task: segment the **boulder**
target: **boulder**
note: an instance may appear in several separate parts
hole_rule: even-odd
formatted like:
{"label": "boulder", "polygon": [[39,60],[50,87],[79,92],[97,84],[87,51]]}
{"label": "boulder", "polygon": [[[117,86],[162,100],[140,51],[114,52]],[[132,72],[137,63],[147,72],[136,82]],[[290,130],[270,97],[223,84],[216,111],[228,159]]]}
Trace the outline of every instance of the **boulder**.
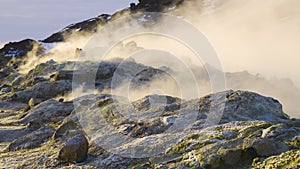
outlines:
{"label": "boulder", "polygon": [[[182,104],[182,109],[189,110],[194,110],[199,109],[198,120],[205,122],[206,118],[211,114],[212,114],[211,118],[216,118],[216,121],[219,121],[219,124],[222,124],[234,121],[247,121],[260,120],[268,122],[277,123],[284,122],[289,119],[289,116],[283,112],[282,107],[278,100],[268,97],[263,96],[252,92],[244,91],[236,91],[231,90],[208,95],[199,99],[190,100]],[[194,107],[198,105],[198,108]]]}
{"label": "boulder", "polygon": [[79,134],[71,138],[64,144],[59,153],[58,158],[63,161],[66,162],[76,163],[85,161],[86,157],[87,159],[88,145],[89,145],[87,140],[83,134]]}

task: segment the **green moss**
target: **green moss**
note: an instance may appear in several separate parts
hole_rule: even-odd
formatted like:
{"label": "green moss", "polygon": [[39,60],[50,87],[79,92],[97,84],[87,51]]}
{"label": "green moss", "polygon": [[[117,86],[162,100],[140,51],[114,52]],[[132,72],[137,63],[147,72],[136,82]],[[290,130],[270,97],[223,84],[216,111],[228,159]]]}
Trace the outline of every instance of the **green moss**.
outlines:
{"label": "green moss", "polygon": [[208,135],[208,138],[213,139],[224,140],[225,139],[221,133],[217,133],[219,134]]}
{"label": "green moss", "polygon": [[292,141],[288,142],[285,143],[289,145],[290,145],[296,148],[300,148],[300,136],[295,136],[297,137],[294,137]]}
{"label": "green moss", "polygon": [[272,156],[268,158],[264,159],[257,159],[253,160],[252,167],[253,168],[287,168],[299,168],[300,166],[300,150],[292,150],[285,152],[277,156]]}
{"label": "green moss", "polygon": [[194,169],[199,169],[199,166],[201,166],[197,163],[195,163],[191,161],[185,161],[181,162],[181,165],[186,166],[189,168]]}
{"label": "green moss", "polygon": [[117,113],[119,112],[115,112],[114,105],[109,105],[102,107],[101,112],[101,113],[103,117],[104,118],[109,122],[116,122],[114,121],[119,120],[121,119],[118,119],[122,117]]}
{"label": "green moss", "polygon": [[41,64],[36,66],[32,73],[32,74],[36,74],[44,70],[48,65],[44,63]]}
{"label": "green moss", "polygon": [[195,143],[194,145],[194,149],[196,150],[201,148],[207,145],[212,143],[210,139],[205,139],[207,140],[204,140],[200,142]]}
{"label": "green moss", "polygon": [[173,154],[171,153],[176,153],[181,154],[179,153],[184,153],[186,150],[191,144],[190,142],[184,141],[182,142],[178,144],[177,144],[170,149],[168,153]]}
{"label": "green moss", "polygon": [[218,155],[210,155],[206,156],[202,155],[198,155],[200,156],[197,156],[197,162],[203,166],[205,168],[219,168],[221,164],[222,160],[221,159]]}
{"label": "green moss", "polygon": [[197,139],[201,136],[198,134],[193,134],[188,136],[184,139],[187,140],[192,140]]}
{"label": "green moss", "polygon": [[113,103],[113,100],[108,98],[106,99],[104,99],[97,102],[97,105],[100,107],[106,106],[107,105]]}
{"label": "green moss", "polygon": [[241,134],[245,137],[250,137],[255,133],[260,130],[266,129],[267,128],[271,126],[271,124],[267,123],[262,123],[264,124],[260,124],[255,126],[251,126],[246,128],[239,131],[239,134]]}

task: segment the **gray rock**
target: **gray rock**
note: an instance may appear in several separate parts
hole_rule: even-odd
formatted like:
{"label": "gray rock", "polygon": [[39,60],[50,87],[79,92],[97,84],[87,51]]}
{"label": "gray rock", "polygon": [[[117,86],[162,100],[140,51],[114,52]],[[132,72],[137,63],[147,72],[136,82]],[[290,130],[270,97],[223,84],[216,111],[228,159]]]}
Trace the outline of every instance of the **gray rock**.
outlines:
{"label": "gray rock", "polygon": [[269,157],[267,156],[277,155],[288,150],[288,148],[286,144],[282,142],[277,142],[273,140],[267,139],[259,139],[254,141],[252,146],[258,155],[259,155],[263,157]]}
{"label": "gray rock", "polygon": [[15,93],[16,94],[11,97],[11,99],[22,102],[27,102],[30,100],[28,99],[34,98],[37,104],[38,103],[39,103],[46,100],[54,98],[60,95],[62,95],[66,93],[72,89],[72,85],[70,81],[63,81],[51,82],[45,81],[47,82],[42,82],[35,85],[26,90],[19,91]]}
{"label": "gray rock", "polygon": [[19,137],[9,144],[7,148],[5,149],[8,151],[14,151],[24,149],[30,149],[35,148],[39,146],[43,143],[49,140],[55,131],[53,127],[43,127],[33,132],[21,137]]}
{"label": "gray rock", "polygon": [[72,80],[73,78],[74,71],[66,70],[61,70],[52,75],[50,77],[52,81],[67,80]]}
{"label": "gray rock", "polygon": [[233,121],[247,121],[260,120],[277,123],[284,122],[289,119],[289,116],[283,112],[281,104],[276,100],[272,98],[263,96],[252,92],[242,91],[235,91],[232,90],[209,95],[201,98],[192,100],[187,102],[183,104],[182,108],[188,110],[193,110],[197,109],[196,105],[200,105],[199,108],[200,113],[198,116],[199,120],[203,119],[204,120],[212,113],[216,117],[220,124],[227,123]]}
{"label": "gray rock", "polygon": [[74,120],[67,120],[63,122],[58,128],[55,132],[53,136],[54,140],[55,139],[62,137],[63,140],[65,137],[69,137],[70,132],[69,131],[73,130],[77,131],[79,127],[78,123],[73,121]]}
{"label": "gray rock", "polygon": [[14,128],[14,126],[11,126],[11,128],[0,128],[0,142],[11,142],[15,140],[16,139],[21,138],[28,134],[32,132],[32,129],[26,128]]}
{"label": "gray rock", "polygon": [[37,123],[41,125],[48,124],[46,123],[52,122],[56,122],[61,121],[72,112],[73,108],[73,104],[71,103],[59,102],[55,100],[48,100],[46,101],[41,103],[28,111],[27,115],[20,119],[19,123],[26,125],[29,123]]}
{"label": "gray rock", "polygon": [[3,93],[7,93],[11,92],[11,89],[13,88],[9,87],[4,87],[6,88],[2,88],[1,91]]}
{"label": "gray rock", "polygon": [[22,76],[17,76],[12,82],[12,86],[17,86],[21,84],[21,83],[25,78]]}
{"label": "gray rock", "polygon": [[83,134],[79,134],[69,139],[63,146],[59,153],[59,154],[58,158],[63,161],[68,162],[74,163],[86,161],[84,160],[87,158],[88,146],[88,142],[84,135]]}
{"label": "gray rock", "polygon": [[13,73],[13,69],[10,67],[6,67],[0,70],[0,79],[1,79],[11,74],[12,71]]}

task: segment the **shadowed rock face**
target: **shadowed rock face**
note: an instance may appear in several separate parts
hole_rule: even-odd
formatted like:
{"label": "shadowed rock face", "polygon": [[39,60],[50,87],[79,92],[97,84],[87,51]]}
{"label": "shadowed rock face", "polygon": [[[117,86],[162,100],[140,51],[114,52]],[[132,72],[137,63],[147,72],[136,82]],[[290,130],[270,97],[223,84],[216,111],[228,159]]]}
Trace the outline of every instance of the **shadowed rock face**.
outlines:
{"label": "shadowed rock face", "polygon": [[126,9],[118,11],[114,14],[112,15],[104,14],[100,15],[97,17],[86,20],[78,23],[72,24],[68,26],[62,30],[58,32],[53,34],[47,38],[41,41],[45,43],[62,42],[66,40],[73,35],[84,33],[92,33],[97,32],[99,28],[109,22],[118,19],[123,13],[127,13],[132,12],[132,13],[141,12],[164,12],[165,8],[172,7],[177,7],[181,5],[184,1],[185,0],[141,0],[136,4],[132,3],[129,9]]}
{"label": "shadowed rock face", "polygon": [[93,32],[97,31],[98,27],[107,23],[108,19],[111,16],[107,14],[103,14],[99,16],[91,19],[74,24],[72,24],[68,26],[59,32],[53,34],[49,37],[43,40],[42,42],[46,43],[61,42],[63,41],[73,33],[76,32]]}
{"label": "shadowed rock face", "polygon": [[39,55],[43,53],[43,47],[36,42],[35,40],[30,39],[26,39],[18,42],[11,42],[5,45],[4,46],[1,50],[0,48],[0,53],[7,57],[13,57],[20,58],[26,56],[28,52],[32,51],[35,45],[39,46],[38,47],[36,51],[36,54]]}

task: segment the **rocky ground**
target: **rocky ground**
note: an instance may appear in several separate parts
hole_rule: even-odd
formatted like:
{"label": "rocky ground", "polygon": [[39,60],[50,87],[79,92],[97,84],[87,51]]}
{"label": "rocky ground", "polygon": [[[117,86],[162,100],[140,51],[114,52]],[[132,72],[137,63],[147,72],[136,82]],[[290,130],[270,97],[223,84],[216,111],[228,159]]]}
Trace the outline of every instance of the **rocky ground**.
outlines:
{"label": "rocky ground", "polygon": [[[1,157],[0,165],[5,168],[36,168],[74,168],[78,167],[91,168],[251,168],[276,167],[299,168],[299,147],[300,119],[291,119],[282,110],[282,106],[277,100],[254,93],[245,91],[235,91],[231,90],[213,94],[198,99],[186,100],[169,96],[150,95],[131,103],[120,101],[124,98],[106,94],[92,94],[73,99],[64,97],[67,92],[72,90],[73,74],[81,74],[85,77],[88,70],[61,70],[67,64],[71,65],[75,63],[69,62],[60,64],[53,61],[49,61],[38,66],[25,75],[13,71],[1,79],[1,89],[2,93],[0,97],[1,113],[0,125]],[[119,61],[100,63],[95,84],[99,90],[109,86],[114,71]],[[138,77],[151,79],[154,75],[163,74],[153,68],[130,62],[130,68],[144,67],[143,75]],[[80,63],[88,66],[88,69],[92,69],[91,62]],[[215,119],[219,122],[216,124],[208,124]],[[118,143],[116,137],[126,140]],[[133,80],[138,84],[139,80]],[[11,69],[15,70],[11,64]]]}
{"label": "rocky ground", "polygon": [[[103,25],[125,12],[158,11],[164,11],[165,7],[181,6],[182,0],[146,1],[141,1],[137,4],[131,4],[130,8],[120,11],[113,15],[101,15],[96,18],[71,25],[41,42],[28,39],[21,41],[7,44],[0,51],[0,168],[179,168],[300,168],[300,119],[291,118],[283,111],[283,107],[278,100],[249,91],[237,90],[230,90],[209,94],[199,98],[186,99],[169,96],[152,94],[133,101],[121,96],[112,94],[106,91],[119,88],[127,80],[131,80],[131,88],[138,88],[150,84],[154,79],[164,81],[169,75],[163,70],[176,71],[168,68],[156,68],[138,63],[132,59],[124,60],[118,59],[103,61],[99,64],[91,61],[67,61],[61,62],[49,59],[36,65],[26,73],[20,71],[20,66],[28,64],[28,57],[49,58],[57,53],[49,53],[45,43],[64,42],[75,34],[92,34],[99,25]],[[263,90],[271,88],[277,91],[281,91],[280,85],[272,85],[263,77],[252,75],[247,72],[225,73],[228,82],[229,88],[236,89],[245,87],[248,83],[257,83]],[[198,70],[196,75],[205,84],[208,77],[204,70]],[[80,83],[94,79],[92,86]],[[298,92],[296,88],[292,94],[289,89],[287,93],[296,96]],[[130,46],[137,50],[137,46],[133,42]],[[289,84],[290,89],[294,89],[293,84]],[[116,75],[123,78],[114,79]],[[74,47],[74,51],[80,50]]]}

